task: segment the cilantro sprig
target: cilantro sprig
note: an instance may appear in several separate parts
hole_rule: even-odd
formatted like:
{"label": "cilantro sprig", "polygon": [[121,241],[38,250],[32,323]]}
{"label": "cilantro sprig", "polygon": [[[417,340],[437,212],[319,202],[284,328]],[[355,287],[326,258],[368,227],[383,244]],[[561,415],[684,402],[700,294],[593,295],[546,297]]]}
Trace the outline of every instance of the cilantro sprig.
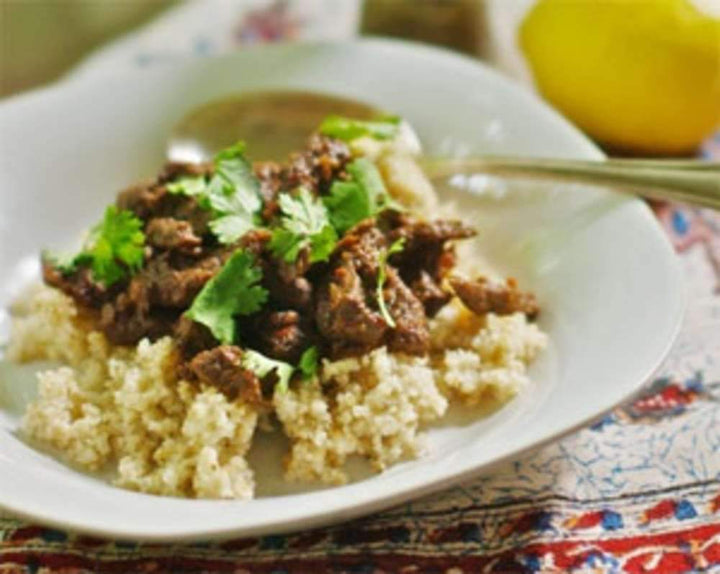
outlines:
{"label": "cilantro sprig", "polygon": [[396,328],[396,323],[386,306],[383,290],[385,284],[387,280],[387,266],[389,257],[394,254],[402,252],[404,248],[405,238],[400,238],[393,243],[389,248],[381,252],[379,256],[379,265],[376,292],[376,296],[380,312],[389,327]]}
{"label": "cilantro sprig", "polygon": [[251,165],[245,156],[246,145],[242,142],[238,143],[220,152],[215,158],[215,174],[208,180],[204,177],[193,177],[183,178],[167,185],[168,192],[196,198],[202,208],[212,212],[212,218],[209,225],[221,244],[231,244],[241,237],[247,232],[260,224],[259,214],[262,204],[259,191],[261,186],[253,173]]}
{"label": "cilantro sprig", "polygon": [[285,362],[274,360],[256,351],[247,349],[243,351],[241,362],[243,368],[251,371],[261,379],[264,378],[274,371],[277,378],[275,385],[275,389],[281,392],[287,391],[289,387],[289,383],[295,369],[291,364]]}
{"label": "cilantro sprig", "polygon": [[298,369],[301,373],[303,380],[310,380],[316,376],[319,366],[319,352],[317,346],[311,346],[303,352],[298,364]]}
{"label": "cilantro sprig", "polygon": [[276,257],[291,263],[296,260],[301,250],[306,247],[310,248],[310,263],[327,260],[337,241],[337,235],[328,218],[328,211],[322,202],[316,198],[305,188],[299,188],[295,196],[285,193],[279,196],[279,204],[282,214],[281,225],[274,230],[269,245],[270,249]]}
{"label": "cilantro sprig", "polygon": [[336,115],[331,115],[324,119],[319,128],[321,134],[347,141],[363,137],[369,137],[380,140],[387,140],[392,139],[397,135],[401,119],[395,116],[387,117],[372,121],[366,121],[348,118]]}
{"label": "cilantro sprig", "polygon": [[92,228],[80,253],[71,257],[43,253],[44,258],[50,261],[64,274],[74,273],[80,266],[89,266],[94,280],[109,287],[139,271],[143,264],[144,256],[145,235],[142,231],[143,222],[128,210],[120,210],[114,205],[109,205],[106,210],[102,221]]}
{"label": "cilantro sprig", "polygon": [[252,255],[243,250],[238,250],[228,260],[217,275],[207,282],[195,299],[186,314],[187,317],[206,326],[216,339],[226,344],[233,344],[237,339],[235,316],[251,314],[260,310],[267,300],[269,292],[259,284],[262,278],[262,269],[255,265]]}
{"label": "cilantro sprig", "polygon": [[350,177],[349,181],[336,180],[331,187],[329,195],[323,199],[329,214],[330,221],[337,231],[342,234],[362,220],[376,215],[386,209],[401,209],[399,205],[392,199],[383,182],[382,177],[373,163],[366,158],[359,158],[348,164],[346,169]]}

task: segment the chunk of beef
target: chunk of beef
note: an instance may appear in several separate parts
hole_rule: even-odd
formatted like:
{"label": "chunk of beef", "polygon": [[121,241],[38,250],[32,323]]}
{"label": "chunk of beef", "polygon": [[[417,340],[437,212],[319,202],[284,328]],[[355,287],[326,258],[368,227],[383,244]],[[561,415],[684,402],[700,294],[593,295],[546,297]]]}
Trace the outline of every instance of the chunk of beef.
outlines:
{"label": "chunk of beef", "polygon": [[362,276],[377,276],[381,253],[389,244],[381,230],[377,227],[375,220],[371,218],[361,221],[349,230],[346,234],[337,244],[334,251],[335,254],[351,253],[353,262]]}
{"label": "chunk of beef", "polygon": [[263,200],[263,206],[262,217],[267,222],[272,221],[279,212],[279,206],[277,198],[283,187],[283,166],[275,162],[256,162],[253,166],[253,170],[260,183],[260,194]]}
{"label": "chunk of beef", "polygon": [[399,352],[415,355],[422,355],[428,352],[430,339],[424,306],[401,279],[399,273],[389,265],[386,270],[387,277],[383,290],[383,297],[388,311],[395,323],[395,327],[387,333],[387,344],[390,351]]}
{"label": "chunk of beef", "polygon": [[427,271],[421,270],[416,279],[409,285],[412,292],[424,306],[425,312],[428,317],[434,317],[449,301],[452,298],[452,294],[442,288],[432,277]]}
{"label": "chunk of beef", "polygon": [[139,218],[146,220],[153,216],[162,214],[166,209],[166,204],[170,198],[168,192],[164,186],[157,185],[155,181],[148,180],[136,184],[127,188],[119,193],[116,202],[117,207],[122,210],[128,210],[134,213]]}
{"label": "chunk of beef", "polygon": [[388,227],[388,241],[392,243],[402,238],[405,242],[403,251],[394,257],[393,261],[399,267],[404,280],[412,285],[422,272],[426,272],[438,283],[454,265],[454,253],[452,247],[448,242],[472,237],[476,235],[476,231],[460,221],[439,219],[430,221],[419,220],[404,213],[387,212],[380,224]]}
{"label": "chunk of beef", "polygon": [[200,206],[195,198],[169,194],[167,203],[165,203],[163,212],[158,214],[168,216],[189,223],[193,232],[197,237],[201,238],[207,234],[209,230],[209,224],[211,217],[211,213]]}
{"label": "chunk of beef", "polygon": [[182,315],[174,326],[173,334],[175,338],[176,344],[184,359],[189,359],[201,352],[212,348],[217,345],[217,341],[211,332],[205,325],[196,322]]}
{"label": "chunk of beef", "polygon": [[326,194],[334,179],[345,179],[345,168],[351,157],[350,150],[343,141],[316,134],[309,138],[306,151],[291,155],[289,167],[285,170],[283,180],[283,189],[293,189],[299,186],[303,186],[318,194]]}
{"label": "chunk of beef", "polygon": [[222,246],[206,253],[202,258],[192,258],[165,253],[158,255],[147,261],[146,265],[136,278],[142,281],[148,290],[149,298],[152,305],[156,306],[181,309],[189,307],[197,295],[207,282],[216,275],[233,252],[231,248]]}
{"label": "chunk of beef", "polygon": [[249,232],[241,238],[239,245],[254,256],[262,267],[263,271],[262,285],[268,290],[271,302],[279,307],[289,307],[295,309],[309,311],[312,304],[313,292],[312,285],[305,275],[310,267],[308,252],[301,252],[295,262],[291,263],[276,259],[269,251],[267,245],[272,235],[268,229],[257,229]]}
{"label": "chunk of beef", "polygon": [[463,303],[476,314],[494,313],[500,315],[506,315],[520,312],[533,319],[539,314],[539,307],[536,299],[533,294],[519,290],[517,283],[513,278],[507,279],[506,283],[493,282],[483,277],[471,281],[454,277],[449,280],[456,293]]}
{"label": "chunk of beef", "polygon": [[147,243],[156,248],[162,250],[178,251],[188,254],[199,254],[202,244],[202,240],[194,233],[192,225],[188,222],[168,217],[153,218],[147,225],[145,231]]}
{"label": "chunk of beef", "polygon": [[217,388],[231,400],[240,399],[251,404],[258,405],[262,403],[262,389],[260,379],[251,371],[243,368],[242,363],[243,350],[237,346],[223,345],[200,353],[192,359],[187,368],[200,383]]}
{"label": "chunk of beef", "polygon": [[351,254],[346,252],[335,267],[331,270],[326,280],[319,288],[315,317],[318,329],[329,344],[331,355],[335,357],[357,354],[382,345],[388,326],[383,317],[374,309],[368,305],[367,296],[361,279],[353,263]]}
{"label": "chunk of beef", "polygon": [[214,170],[214,164],[210,162],[195,163],[179,162],[170,161],[165,164],[157,179],[158,183],[163,184],[187,177],[209,176],[213,174]]}
{"label": "chunk of beef", "polygon": [[103,305],[100,316],[99,327],[112,343],[122,345],[134,344],[146,337],[153,340],[171,333],[176,315],[170,312],[155,309],[151,309],[145,285],[136,278],[131,281],[127,291],[120,293],[114,301]]}
{"label": "chunk of beef", "polygon": [[309,327],[303,324],[300,314],[292,309],[284,311],[273,311],[261,313],[254,319],[254,341],[257,341],[258,347],[261,352],[271,358],[294,364],[298,362],[303,352],[310,344]]}
{"label": "chunk of beef", "polygon": [[112,300],[122,287],[119,283],[108,288],[92,279],[92,271],[88,268],[82,267],[69,274],[65,274],[61,271],[50,261],[42,259],[42,273],[43,279],[46,284],[57,288],[81,305],[98,310],[106,302]]}

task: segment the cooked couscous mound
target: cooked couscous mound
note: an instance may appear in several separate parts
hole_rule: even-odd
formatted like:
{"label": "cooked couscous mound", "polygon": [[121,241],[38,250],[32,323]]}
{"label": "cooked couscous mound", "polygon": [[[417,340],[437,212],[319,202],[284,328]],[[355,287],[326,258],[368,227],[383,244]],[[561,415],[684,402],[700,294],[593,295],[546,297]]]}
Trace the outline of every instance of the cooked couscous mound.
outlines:
{"label": "cooked couscous mound", "polygon": [[[102,334],[88,329],[70,299],[51,288],[36,290],[16,319],[8,359],[19,361],[47,359],[64,362],[66,366],[40,373],[38,399],[28,407],[22,428],[29,438],[62,451],[69,462],[88,471],[115,469],[114,484],[148,493],[203,498],[252,498],[254,487],[253,473],[245,459],[257,426],[258,412],[241,401],[230,402],[220,391],[176,380],[176,356],[170,338],[141,342],[135,350],[110,345]],[[324,363],[320,381],[310,381],[273,396],[274,410],[292,444],[286,462],[286,475],[289,480],[341,483],[348,479],[342,467],[347,457],[356,453],[367,457],[378,470],[418,454],[418,436],[423,425],[443,417],[451,399],[470,404],[505,402],[528,384],[526,366],[546,344],[546,336],[520,313],[501,318],[490,314],[484,321],[458,305],[447,306],[432,323],[433,351],[428,359],[391,354],[383,347],[363,357]]]}

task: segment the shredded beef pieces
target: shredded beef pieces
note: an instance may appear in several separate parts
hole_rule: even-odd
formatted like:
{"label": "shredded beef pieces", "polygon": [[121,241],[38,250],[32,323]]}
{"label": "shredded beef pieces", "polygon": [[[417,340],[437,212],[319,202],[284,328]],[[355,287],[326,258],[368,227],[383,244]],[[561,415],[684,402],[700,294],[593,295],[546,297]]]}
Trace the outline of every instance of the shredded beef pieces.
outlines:
{"label": "shredded beef pieces", "polygon": [[192,226],[189,222],[167,217],[151,219],[145,229],[147,243],[152,246],[160,250],[178,251],[192,255],[199,255],[203,240],[194,233]]}
{"label": "shredded beef pieces", "polygon": [[292,155],[290,159],[290,166],[283,174],[284,189],[291,189],[301,186],[305,187],[321,195],[326,193],[334,179],[345,179],[345,167],[351,158],[350,151],[344,142],[319,135],[314,135],[310,139],[306,150]]}
{"label": "shredded beef pieces", "polygon": [[243,350],[238,347],[230,345],[221,345],[210,350],[204,351],[195,356],[188,365],[188,369],[200,383],[216,387],[232,400],[240,398],[252,404],[260,404],[263,400],[261,381],[253,372],[243,368],[242,363]]}
{"label": "shredded beef pieces", "polygon": [[500,315],[506,315],[518,312],[526,314],[530,318],[535,318],[540,311],[534,294],[520,291],[515,280],[510,278],[504,283],[492,282],[485,278],[481,277],[473,281],[453,277],[450,282],[456,294],[467,307],[477,314],[494,313]]}
{"label": "shredded beef pieces", "polygon": [[387,320],[380,312],[377,297],[377,283],[382,251],[388,248],[388,241],[372,219],[361,222],[345,236],[336,248],[327,279],[321,285],[317,300],[316,320],[319,331],[328,342],[330,354],[335,357],[360,354],[386,343],[391,350],[420,356],[428,351],[429,337],[425,312],[422,302],[416,297],[392,266],[387,267],[387,280],[381,292],[395,327],[389,325]]}
{"label": "shredded beef pieces", "polygon": [[[310,263],[309,248],[302,249],[293,263],[276,258],[269,248],[273,225],[279,220],[278,194],[304,185],[314,196],[327,193],[333,181],[346,178],[346,166],[352,158],[346,143],[319,135],[311,137],[306,150],[292,155],[288,164],[269,162],[253,164],[263,202],[263,227],[249,231],[233,245],[221,246],[207,227],[212,214],[201,208],[195,198],[169,192],[167,186],[181,178],[212,175],[213,165],[168,164],[155,180],[140,183],[119,193],[116,207],[131,211],[143,221],[146,241],[144,263],[139,273],[108,288],[93,280],[91,269],[84,267],[65,273],[48,261],[43,261],[43,280],[66,293],[97,319],[97,325],[114,344],[135,344],[141,339],[173,335],[182,360],[181,375],[200,383],[214,385],[232,398],[241,397],[259,405],[263,399],[263,386],[271,385],[242,366],[243,349],[234,345],[219,345],[208,328],[183,316],[207,282],[214,277],[237,248],[246,250],[262,270],[261,284],[269,296],[266,305],[257,313],[236,319],[240,341],[272,359],[297,364],[304,351],[315,345],[323,356],[337,358],[362,354],[385,344],[393,352],[424,356],[429,350],[428,317],[433,317],[455,294],[475,314],[522,312],[532,318],[539,312],[534,295],[520,291],[513,279],[499,284],[480,278],[471,281],[449,276],[455,264],[454,241],[474,237],[475,230],[456,220],[426,221],[392,209],[357,224],[339,240],[328,262]],[[403,249],[387,258],[387,250],[402,239]],[[380,272],[386,277],[378,294]]]}

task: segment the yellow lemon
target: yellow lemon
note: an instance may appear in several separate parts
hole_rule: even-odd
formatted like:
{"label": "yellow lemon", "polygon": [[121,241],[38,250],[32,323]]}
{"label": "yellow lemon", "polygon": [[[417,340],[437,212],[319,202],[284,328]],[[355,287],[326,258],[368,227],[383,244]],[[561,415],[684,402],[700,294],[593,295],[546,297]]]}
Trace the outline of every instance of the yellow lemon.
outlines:
{"label": "yellow lemon", "polygon": [[596,140],[612,147],[647,154],[681,154],[690,152],[720,125],[720,19],[701,12],[687,0],[539,0],[524,19],[519,30],[519,39],[541,94]]}

